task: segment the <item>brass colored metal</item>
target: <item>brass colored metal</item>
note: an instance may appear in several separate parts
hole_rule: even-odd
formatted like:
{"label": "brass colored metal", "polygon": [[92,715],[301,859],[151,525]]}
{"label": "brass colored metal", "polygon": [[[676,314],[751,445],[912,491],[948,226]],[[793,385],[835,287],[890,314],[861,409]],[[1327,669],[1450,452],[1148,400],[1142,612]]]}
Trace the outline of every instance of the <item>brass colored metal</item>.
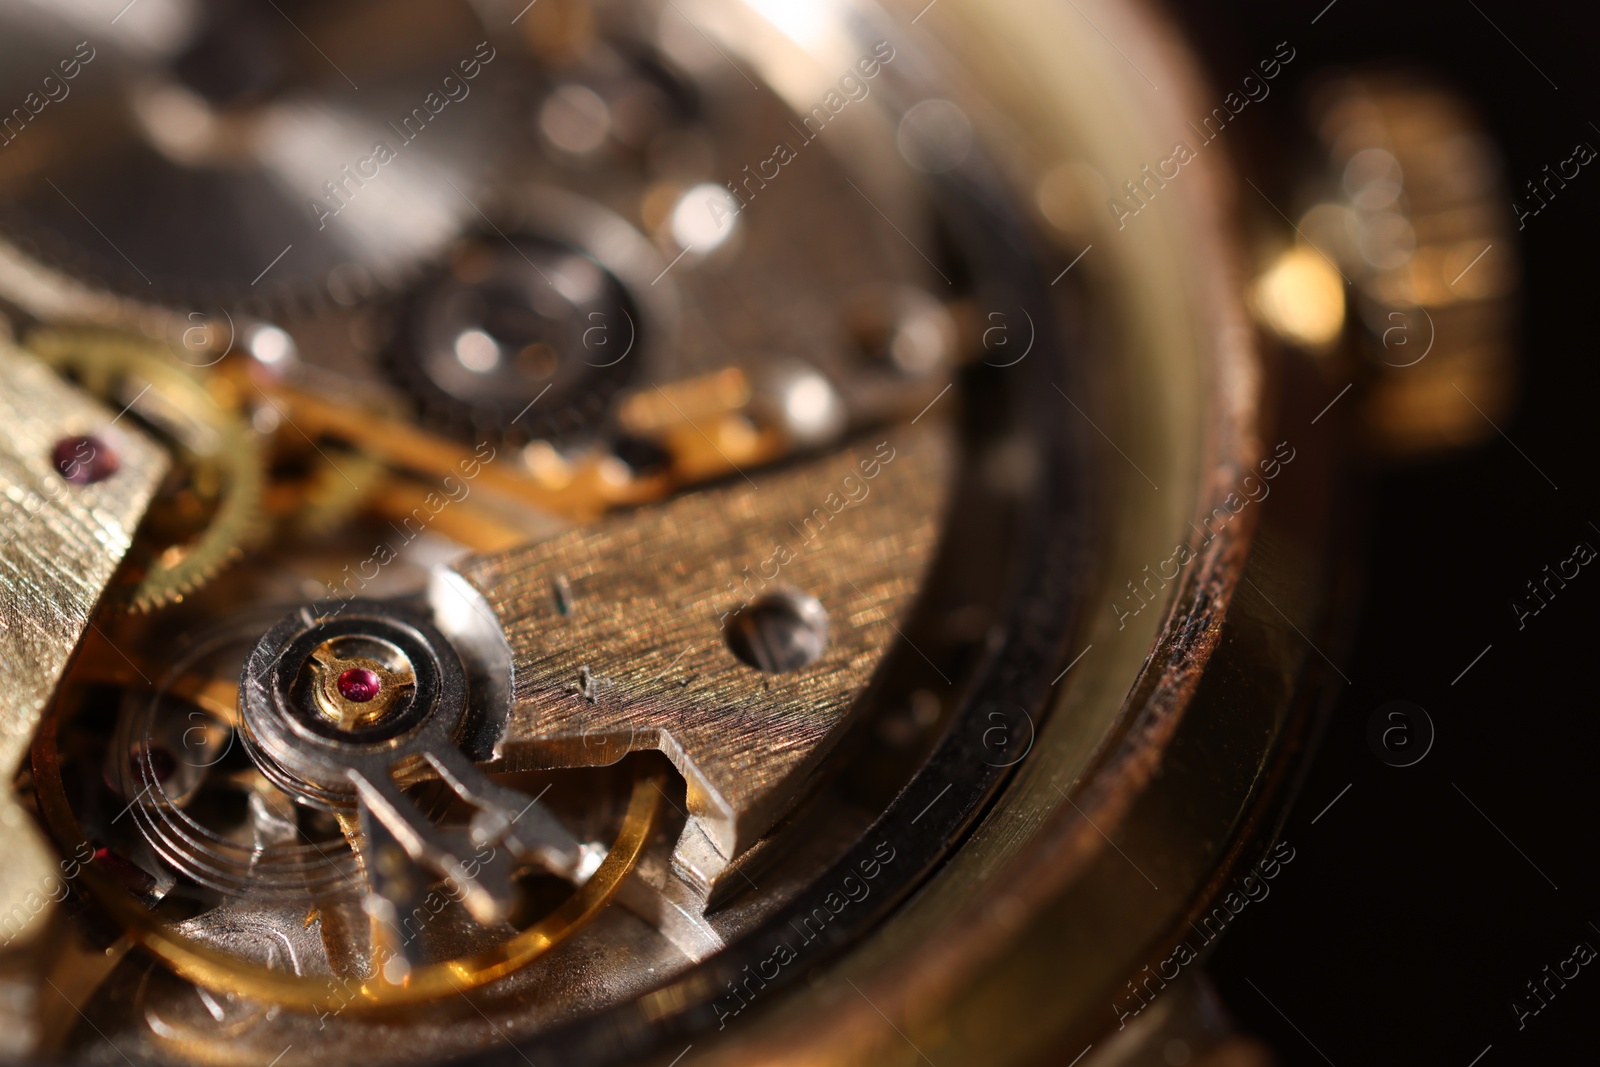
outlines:
{"label": "brass colored metal", "polygon": [[131,939],[122,936],[105,948],[89,944],[83,932],[59,921],[52,926],[51,937],[39,939],[49,943],[49,962],[36,962],[45,981],[36,1005],[37,1019],[14,1020],[1,1015],[10,1031],[0,1043],[6,1055],[20,1059],[25,1055],[59,1055],[70,1034],[82,1022],[76,1006],[88,1002],[134,946]]}
{"label": "brass colored metal", "polygon": [[1367,437],[1377,452],[1398,457],[1429,455],[1491,439],[1514,405],[1517,393],[1514,324],[1519,267],[1510,206],[1513,199],[1485,129],[1460,95],[1419,74],[1392,71],[1350,74],[1326,85],[1314,105],[1313,120],[1340,194],[1305,213],[1299,228],[1339,264],[1352,285],[1355,307],[1366,328],[1359,334],[1369,380],[1361,417]]}
{"label": "brass colored metal", "polygon": [[[477,500],[469,497],[457,506],[441,510],[433,516],[431,528],[441,535],[472,550],[483,552],[498,551],[518,546],[529,540],[528,531],[490,508],[480,506]],[[430,493],[437,500],[437,490],[424,481],[402,477],[387,477],[373,490],[367,506],[381,518],[402,524],[420,508],[428,508]]]}
{"label": "brass colored metal", "polygon": [[[459,568],[497,611],[514,653],[516,688],[514,707],[498,751],[509,764],[607,765],[636,749],[663,750],[687,778],[690,821],[678,859],[709,877],[768,828],[795,797],[805,775],[831,746],[915,597],[934,549],[952,469],[947,431],[931,420],[919,427],[895,428],[881,445],[854,447],[789,470],[759,473],[759,481],[702,493],[530,547],[469,560]],[[739,660],[726,643],[735,617],[785,592],[814,597],[828,614],[828,643],[819,660],[790,674],[765,674]],[[699,831],[717,853],[691,863],[685,853]]]}
{"label": "brass colored metal", "polygon": [[146,566],[131,595],[132,610],[144,612],[182,599],[238,557],[244,545],[262,537],[261,506],[265,480],[264,466],[254,433],[201,382],[158,345],[132,335],[85,329],[36,331],[27,338],[27,347],[58,370],[73,375],[92,393],[142,414],[169,436],[196,473],[192,479],[211,506],[199,533],[188,541],[170,545]]}
{"label": "brass colored metal", "polygon": [[727,368],[704,375],[636,392],[625,399],[619,407],[618,421],[628,432],[642,436],[661,434],[678,428],[688,421],[719,417],[743,410],[751,403],[754,393],[749,377],[741,368]]}
{"label": "brass colored metal", "polygon": [[[338,640],[325,643],[311,654],[311,663],[317,677],[313,691],[316,708],[330,721],[344,730],[357,730],[383,722],[410,693],[415,684],[415,670],[396,649],[392,663],[358,655],[342,655]],[[369,672],[376,681],[376,691],[363,700],[344,692],[343,682],[351,672]]]}
{"label": "brass colored metal", "polygon": [[[107,685],[125,689],[136,688],[161,671],[160,667],[136,657],[123,659],[97,630],[85,636],[73,668],[74,676],[83,683]],[[196,705],[231,727],[237,725],[237,678],[221,678],[192,673],[181,673],[163,682],[164,692]]]}
{"label": "brass colored metal", "polygon": [[663,421],[656,406],[638,406],[635,413],[650,426],[674,460],[671,471],[638,476],[608,452],[589,453],[569,462],[543,442],[534,442],[522,462],[488,452],[497,462],[484,462],[484,454],[368,410],[340,404],[283,382],[262,382],[262,387],[304,434],[331,434],[359,446],[364,452],[398,468],[435,476],[459,475],[461,463],[482,463],[476,484],[505,497],[559,515],[582,519],[594,518],[610,510],[657,501],[679,488],[735,473],[739,469],[775,460],[786,450],[779,434],[758,431],[738,412],[691,414],[675,412],[676,418]]}
{"label": "brass colored metal", "polygon": [[[658,782],[644,778],[635,787],[621,831],[596,872],[557,910],[507,941],[473,957],[413,969],[401,984],[391,984],[377,974],[357,987],[358,1000],[350,1001],[344,990],[325,980],[308,979],[238,962],[203,946],[182,944],[162,933],[135,934],[141,945],[158,955],[180,974],[204,986],[263,999],[292,1008],[313,1009],[349,1005],[373,1010],[419,1003],[474,989],[508,976],[571,937],[600,914],[613,899],[646,845],[663,797]],[[127,901],[123,907],[140,907]]]}
{"label": "brass colored metal", "polygon": [[401,421],[361,408],[337,403],[288,384],[262,382],[264,391],[302,432],[313,437],[323,434],[339,437],[395,467],[439,477],[459,475],[462,463],[482,463],[475,484],[508,497],[555,513],[590,518],[612,507],[648,502],[664,494],[666,485],[629,479],[625,470],[618,477],[597,459],[553,484],[521,472],[509,461],[502,462],[496,451],[477,452]]}
{"label": "brass colored metal", "polygon": [[682,483],[693,484],[726,475],[731,468],[742,468],[772,462],[790,449],[781,432],[772,428],[759,428],[752,420],[752,406],[758,397],[748,374],[741,368],[731,367],[638,391],[624,398],[618,409],[618,423],[631,434],[658,440],[674,459],[675,474]]}
{"label": "brass colored metal", "polygon": [[[0,771],[8,780],[18,767],[69,660],[90,624],[93,613],[169,465],[162,450],[110,411],[65,384],[36,359],[0,341],[0,662],[6,663],[6,681],[0,688]],[[0,867],[0,910],[8,939],[28,934],[49,911],[48,900],[59,878],[56,862],[11,790],[0,791],[0,831],[5,835],[7,860]],[[88,486],[71,485],[57,470],[51,452],[61,438],[89,435],[115,452],[119,469],[109,478]]]}

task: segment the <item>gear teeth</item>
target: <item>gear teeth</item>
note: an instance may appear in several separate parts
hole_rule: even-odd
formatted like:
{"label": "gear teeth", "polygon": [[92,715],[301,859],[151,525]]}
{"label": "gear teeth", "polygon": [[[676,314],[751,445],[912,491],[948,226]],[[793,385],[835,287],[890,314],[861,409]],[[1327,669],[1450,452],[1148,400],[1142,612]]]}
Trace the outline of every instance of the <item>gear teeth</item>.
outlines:
{"label": "gear teeth", "polygon": [[[455,295],[478,293],[477,282],[463,282],[443,268],[435,271],[410,290],[399,306],[397,332],[388,345],[381,364],[388,377],[411,398],[418,422],[438,433],[470,445],[486,440],[518,449],[539,440],[563,447],[590,440],[605,433],[617,399],[639,373],[641,318],[635,300],[622,281],[603,268],[598,268],[607,296],[568,309],[572,315],[610,315],[609,322],[625,323],[629,332],[624,354],[608,363],[590,363],[578,349],[585,344],[575,336],[562,340],[553,335],[550,344],[560,349],[570,375],[551,379],[542,392],[533,379],[522,379],[505,395],[462,395],[436,380],[429,368],[439,306]],[[550,272],[558,271],[558,259],[583,258],[564,246],[530,238],[514,247],[515,257],[494,245],[497,268],[513,281],[529,266],[550,281],[537,264],[544,256]]]}
{"label": "gear teeth", "polygon": [[266,477],[265,462],[252,430],[235,414],[222,407],[193,376],[175,365],[159,345],[134,336],[93,329],[51,329],[34,332],[27,339],[27,348],[61,373],[71,374],[92,391],[109,392],[121,378],[135,378],[157,391],[173,410],[216,435],[218,442],[213,456],[185,456],[182,442],[168,441],[169,447],[192,463],[216,463],[220,471],[222,487],[209,523],[178,558],[167,564],[158,557],[125,597],[128,611],[145,615],[195,593],[237,559],[263,535],[263,505]]}

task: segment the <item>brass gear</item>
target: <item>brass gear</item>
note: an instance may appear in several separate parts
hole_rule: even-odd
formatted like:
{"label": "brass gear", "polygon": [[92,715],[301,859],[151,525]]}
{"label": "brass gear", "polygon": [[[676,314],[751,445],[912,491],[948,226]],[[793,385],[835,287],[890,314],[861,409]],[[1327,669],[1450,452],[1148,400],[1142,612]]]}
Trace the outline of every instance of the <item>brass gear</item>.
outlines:
{"label": "brass gear", "polygon": [[173,359],[160,345],[132,335],[91,328],[37,330],[27,337],[26,347],[56,370],[109,403],[136,416],[156,432],[173,453],[178,474],[186,483],[186,491],[169,496],[165,509],[146,519],[147,527],[162,533],[126,596],[128,610],[142,614],[179,601],[209,581],[261,536],[266,467],[255,432],[218,393],[229,386],[216,376],[203,382]]}

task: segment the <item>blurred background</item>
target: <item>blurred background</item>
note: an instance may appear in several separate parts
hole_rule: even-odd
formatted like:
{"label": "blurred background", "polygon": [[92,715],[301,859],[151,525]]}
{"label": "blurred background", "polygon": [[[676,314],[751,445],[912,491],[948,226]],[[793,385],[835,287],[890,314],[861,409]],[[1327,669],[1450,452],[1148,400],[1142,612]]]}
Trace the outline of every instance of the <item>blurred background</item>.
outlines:
{"label": "blurred background", "polygon": [[[1599,370],[1595,334],[1596,237],[1600,235],[1600,166],[1586,167],[1517,232],[1523,275],[1519,333],[1520,397],[1486,443],[1441,461],[1369,469],[1363,603],[1344,647],[1327,649],[1339,670],[1326,734],[1284,835],[1297,852],[1263,904],[1246,909],[1212,962],[1213,975],[1244,1029],[1268,1040],[1284,1064],[1512,1064],[1594,1061],[1591,1021],[1600,1002],[1600,960],[1545,986],[1581,942],[1600,950],[1600,865],[1594,858],[1600,723],[1589,672],[1596,659],[1600,567],[1551,584],[1544,609],[1521,620],[1512,605],[1535,606],[1526,583],[1543,583],[1583,543],[1600,548],[1593,435]],[[1429,69],[1471,101],[1505,152],[1506,176],[1514,195],[1570,157],[1580,141],[1600,150],[1593,15],[1585,7],[1548,0],[1336,0],[1292,4],[1239,0],[1176,5],[1216,85],[1226,87],[1283,39],[1300,51],[1273,96],[1242,117],[1230,151],[1243,174],[1276,198],[1292,189],[1285,138],[1300,118],[1308,85],[1331,68],[1394,60]],[[1425,757],[1404,768],[1382,761],[1368,726],[1392,700],[1423,707],[1436,735]]]}

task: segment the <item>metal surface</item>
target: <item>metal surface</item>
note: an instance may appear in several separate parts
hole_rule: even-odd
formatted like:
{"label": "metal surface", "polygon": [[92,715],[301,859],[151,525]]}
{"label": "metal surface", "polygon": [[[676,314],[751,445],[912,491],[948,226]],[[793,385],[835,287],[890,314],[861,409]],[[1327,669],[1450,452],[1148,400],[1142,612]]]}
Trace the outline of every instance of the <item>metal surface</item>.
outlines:
{"label": "metal surface", "polygon": [[132,610],[143,612],[179,600],[208,581],[265,534],[262,501],[267,476],[258,437],[227,400],[231,390],[210,388],[193,370],[175,362],[164,348],[143,338],[96,330],[41,330],[26,337],[27,349],[91,394],[132,414],[157,434],[185,475],[182,487],[159,501],[161,514],[172,516],[145,537],[142,574],[126,598]]}
{"label": "metal surface", "polygon": [[[75,1053],[221,1063],[444,1060],[596,1064],[649,1060],[720,1063],[1068,1062],[1115,1025],[1114,993],[1259,847],[1304,722],[1305,633],[1319,632],[1328,469],[1289,388],[1268,395],[1236,265],[1231,177],[1218,148],[1200,153],[1132,220],[1104,211],[1103,192],[1171,152],[1171,135],[1207,98],[1167,30],[1145,7],[1104,0],[785,5],[684,0],[662,5],[479,2],[478,16],[514,30],[552,84],[532,78],[540,151],[516,194],[482,200],[488,225],[543,238],[536,186],[554,177],[615,215],[636,253],[630,283],[674,318],[610,427],[668,449],[670,471],[598,446],[465,449],[426,432],[370,373],[386,351],[381,302],[284,311],[279,358],[229,359],[211,379],[260,394],[282,454],[351,484],[322,570],[291,535],[147,625],[125,617],[140,662],[186,662],[171,633],[310,601],[252,646],[240,720],[209,675],[181,679],[170,695],[205,712],[208,739],[243,721],[250,757],[231,771],[295,848],[248,843],[242,878],[286,872],[315,887],[315,917],[284,878],[251,899],[190,894],[200,913],[171,924],[170,886],[215,889],[201,865],[147,856],[127,821],[92,883],[151,868],[166,881],[105,906],[163,962],[135,955],[80,987],[95,1028],[64,1037]],[[404,1013],[341,1012],[345,1000],[272,967],[348,966],[319,935],[414,902],[422,869],[464,884],[463,841],[501,841],[528,781],[570,784],[548,802],[579,842],[624,837],[574,898],[584,929],[525,958],[502,948],[472,999],[453,997],[420,957],[366,981]],[[155,715],[122,691],[112,717],[101,688],[132,683],[97,654],[70,678],[59,765],[48,727],[35,751],[40,801],[65,852],[130,799],[141,830],[163,816],[128,795],[158,776],[148,737],[123,743]],[[670,126],[680,152],[582,150],[584,113],[640,69],[618,43],[659,45],[663,73],[696,91]],[[772,155],[774,135],[805,148],[780,179],[739,176],[736,230],[701,250],[674,221],[689,189]],[[138,320],[126,304],[49,302],[49,272],[0,251],[0,290],[35,314]],[[1244,515],[1228,504],[1274,442],[1272,409],[1305,459]],[[364,912],[331,906],[344,873],[374,887]],[[990,348],[994,318],[1033,329],[1027,350]],[[343,851],[312,872],[305,826]],[[552,510],[580,521],[642,505],[550,536]],[[488,350],[437,346],[470,370]],[[505,544],[521,531],[527,545],[461,557],[475,543]],[[634,786],[630,818],[614,817],[619,782]],[[410,491],[440,509],[375,504]],[[478,912],[493,921],[505,899],[485,890]],[[177,772],[171,807],[187,802],[190,772]],[[661,801],[658,831],[632,817]],[[1179,575],[1148,574],[1184,549]],[[426,796],[453,806],[437,826]]]}
{"label": "metal surface", "polygon": [[[12,242],[55,266],[141,300],[200,303],[327,298],[335,271],[359,287],[397,284],[478,218],[468,200],[435,193],[447,180],[471,191],[493,166],[511,99],[497,90],[496,52],[467,3],[286,5],[295,20],[262,2],[204,5],[160,0],[113,23],[76,6],[6,5],[1,85],[7,99],[21,100],[34,88],[38,69],[58,75],[57,61],[70,62],[76,76],[53,78],[61,103],[32,123],[8,130],[3,211]],[[374,24],[383,28],[383,42],[332,68],[322,51],[353,35],[370,42]],[[432,94],[411,93],[419,77],[427,77]]]}
{"label": "metal surface", "polygon": [[[1143,957],[1139,947],[1180,926],[1192,900],[1202,899],[1270,785],[1274,746],[1299,721],[1277,693],[1254,689],[1238,703],[1202,713],[1193,700],[1220,643],[1256,515],[1197,540],[1193,524],[1211,516],[1254,463],[1262,443],[1260,356],[1245,316],[1229,174],[1221,155],[1201,156],[1136,222],[1118,230],[1101,192],[1172,151],[1172,132],[1204,108],[1205,94],[1169,31],[1145,5],[945,2],[922,18],[1020,132],[1011,177],[1024,188],[1042,188],[1053,173],[1089,174],[1083,208],[1058,227],[1063,267],[1092,244],[1080,267],[1104,305],[1118,355],[1116,367],[1099,366],[1116,401],[1094,414],[1096,425],[1122,452],[1107,457],[1105,540],[1089,590],[1083,631],[1046,677],[1061,679],[1051,711],[1012,785],[939,878],[844,961],[726,1035],[706,1059],[713,1064],[913,1063],[1069,1062],[1116,1022],[1112,996]],[[1146,563],[1171,558],[1175,543],[1195,549],[1179,577],[1122,626],[1116,610]],[[1191,722],[1211,727],[1202,751],[1228,754],[1193,778],[1173,775],[1181,729]],[[1152,819],[1164,842],[1187,848],[1153,871],[1159,891],[1129,866],[1119,848],[1149,860],[1160,848],[1132,835],[1136,817]],[[1292,680],[1307,650],[1277,641],[1246,677]],[[907,815],[938,796],[942,783],[933,776],[907,799]],[[1120,45],[1119,53],[1079,30],[1084,16]],[[1274,562],[1308,581],[1302,556]],[[1160,794],[1167,803],[1142,816],[1141,798]],[[1267,595],[1292,611],[1274,581]],[[663,1041],[658,1063],[671,1061],[671,1045]],[[897,5],[907,19],[921,5]]]}
{"label": "metal surface", "polygon": [[[534,864],[581,883],[579,843],[532,798],[489,780],[457,746],[469,708],[467,674],[454,648],[423,614],[403,603],[357,602],[306,608],[268,632],[247,661],[241,686],[241,734],[258,767],[289,796],[355,817],[355,833],[347,829],[364,879],[363,909],[371,919],[375,940],[381,940],[421,905],[435,879],[445,879],[472,917],[486,925],[503,920],[514,905],[513,876],[517,864]],[[323,695],[331,680],[322,657],[330,646],[366,651],[385,660],[387,666],[346,651],[344,662],[375,662],[374,682],[403,686],[386,715],[373,722],[348,721],[339,708],[350,701]],[[468,828],[439,827],[401,788],[425,776],[438,778],[476,811]],[[383,971],[384,981],[401,985],[414,961],[401,952],[398,967]]]}
{"label": "metal surface", "polygon": [[[0,774],[15,774],[66,665],[90,626],[91,615],[134,537],[135,530],[168,466],[167,456],[134,427],[64,383],[30,355],[0,341],[0,661],[6,665],[6,683],[0,687]],[[62,881],[57,862],[11,790],[0,791],[0,830],[5,833],[7,861],[0,865],[0,908],[7,942],[31,933],[56,898]],[[52,454],[58,441],[70,437],[86,438],[116,454],[116,473],[91,485],[78,486],[64,476]],[[88,463],[93,456],[74,456],[68,463]]]}
{"label": "metal surface", "polygon": [[[353,971],[341,960],[329,974],[305,973],[297,965],[288,972],[235,955],[236,943],[209,941],[160,920],[101,870],[84,872],[101,905],[127,927],[133,940],[185,977],[204,988],[306,1011],[328,1008],[384,1009],[429,1001],[486,985],[520,970],[595,920],[618,893],[649,842],[663,794],[657,781],[645,777],[635,785],[621,829],[602,861],[566,901],[544,918],[483,951],[454,960],[395,968],[383,966],[383,959],[397,960],[395,947],[371,943],[372,958]],[[59,790],[59,767],[53,732],[48,726],[35,755],[47,817],[54,831],[64,839],[82,837]],[[331,925],[334,916],[316,915],[320,922]],[[384,920],[398,930],[397,915]]]}
{"label": "metal surface", "polygon": [[[504,627],[514,655],[515,701],[497,752],[507,765],[585,766],[609,764],[638,749],[661,749],[688,779],[691,822],[677,856],[681,870],[703,895],[723,866],[770,827],[841,732],[850,711],[914,600],[934,550],[952,465],[944,429],[931,425],[894,430],[879,446],[865,446],[669,504],[540,545],[470,560],[460,570],[481,591]],[[828,615],[827,644],[817,661],[785,674],[765,674],[741,661],[729,646],[730,622],[790,590],[816,599]]]}

